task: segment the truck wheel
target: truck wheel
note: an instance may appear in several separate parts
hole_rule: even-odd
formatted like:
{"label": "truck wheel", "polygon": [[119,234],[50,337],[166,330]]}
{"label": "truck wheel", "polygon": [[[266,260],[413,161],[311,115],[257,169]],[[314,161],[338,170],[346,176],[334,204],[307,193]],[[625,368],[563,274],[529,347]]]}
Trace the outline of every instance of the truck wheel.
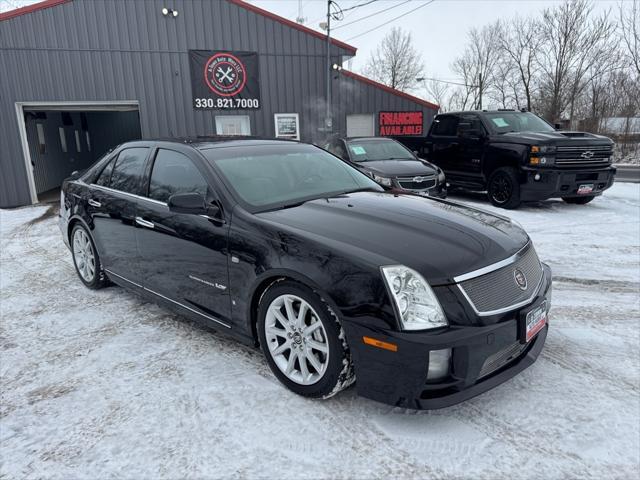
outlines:
{"label": "truck wheel", "polygon": [[487,189],[489,199],[494,206],[509,209],[516,209],[520,204],[520,187],[516,169],[511,167],[503,167],[495,170],[490,176]]}
{"label": "truck wheel", "polygon": [[573,204],[582,205],[586,204],[592,201],[595,197],[596,196],[586,196],[582,197],[562,197],[562,200],[569,204]]}

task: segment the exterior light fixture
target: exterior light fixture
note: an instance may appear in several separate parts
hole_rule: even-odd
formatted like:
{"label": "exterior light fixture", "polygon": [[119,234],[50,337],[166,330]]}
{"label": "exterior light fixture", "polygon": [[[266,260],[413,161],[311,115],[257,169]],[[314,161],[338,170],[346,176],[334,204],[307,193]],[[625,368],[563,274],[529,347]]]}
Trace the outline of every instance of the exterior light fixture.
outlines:
{"label": "exterior light fixture", "polygon": [[177,10],[165,7],[163,7],[161,11],[164,16],[170,16],[177,17],[179,13]]}
{"label": "exterior light fixture", "polygon": [[340,71],[342,70],[342,66],[341,66],[337,64],[333,64],[332,68],[334,69],[332,70]]}

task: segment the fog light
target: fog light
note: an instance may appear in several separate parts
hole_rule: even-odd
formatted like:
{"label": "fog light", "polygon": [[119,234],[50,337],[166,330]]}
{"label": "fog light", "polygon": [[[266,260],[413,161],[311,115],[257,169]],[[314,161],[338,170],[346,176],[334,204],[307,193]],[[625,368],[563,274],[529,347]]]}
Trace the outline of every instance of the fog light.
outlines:
{"label": "fog light", "polygon": [[447,349],[437,350],[430,351],[429,358],[429,363],[428,367],[427,380],[434,380],[446,377],[449,373],[449,368],[451,356],[451,348]]}
{"label": "fog light", "polygon": [[539,181],[541,178],[540,174],[536,173],[534,177],[535,182],[536,181]]}

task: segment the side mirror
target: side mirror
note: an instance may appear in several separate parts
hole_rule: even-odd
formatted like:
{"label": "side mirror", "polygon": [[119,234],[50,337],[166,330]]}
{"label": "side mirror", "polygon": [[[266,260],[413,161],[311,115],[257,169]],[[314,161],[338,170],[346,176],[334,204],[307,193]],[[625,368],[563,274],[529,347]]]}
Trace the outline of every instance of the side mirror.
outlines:
{"label": "side mirror", "polygon": [[179,194],[175,194],[169,197],[168,202],[168,207],[171,212],[186,214],[201,215],[209,215],[211,207],[207,207],[204,197],[200,194],[196,193],[183,193]]}
{"label": "side mirror", "polygon": [[556,130],[560,130],[562,129],[562,125],[560,123],[556,123],[555,122],[554,127]]}

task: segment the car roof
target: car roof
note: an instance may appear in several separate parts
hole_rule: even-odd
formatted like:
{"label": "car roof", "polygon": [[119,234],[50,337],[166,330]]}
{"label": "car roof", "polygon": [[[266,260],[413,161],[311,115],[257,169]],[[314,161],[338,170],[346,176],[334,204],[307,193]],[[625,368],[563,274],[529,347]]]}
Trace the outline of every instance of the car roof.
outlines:
{"label": "car roof", "polygon": [[281,139],[271,139],[252,136],[196,136],[194,137],[172,137],[145,139],[134,141],[126,142],[127,145],[134,145],[139,142],[142,143],[156,142],[161,143],[170,143],[188,145],[199,150],[236,146],[254,146],[263,145],[294,144],[301,143],[295,140]]}
{"label": "car roof", "polygon": [[436,116],[456,115],[465,114],[475,114],[498,113],[530,113],[530,112],[518,110],[510,109],[496,109],[492,110],[477,110],[457,111],[445,112],[437,114]]}
{"label": "car roof", "polygon": [[366,136],[359,137],[355,136],[357,137],[339,137],[337,138],[341,138],[346,141],[359,140],[359,141],[366,140],[384,140],[395,141],[394,139],[387,137]]}

